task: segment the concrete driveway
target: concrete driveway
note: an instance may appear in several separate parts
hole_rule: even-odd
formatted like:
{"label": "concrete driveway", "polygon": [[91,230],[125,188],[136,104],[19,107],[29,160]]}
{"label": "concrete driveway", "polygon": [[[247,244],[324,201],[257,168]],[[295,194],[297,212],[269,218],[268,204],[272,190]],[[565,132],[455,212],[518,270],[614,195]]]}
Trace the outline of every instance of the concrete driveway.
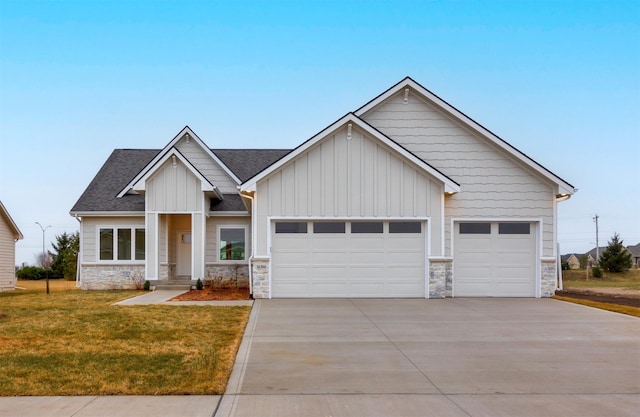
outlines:
{"label": "concrete driveway", "polygon": [[446,299],[438,300],[257,300],[228,388],[215,416],[334,416],[581,416],[640,416],[640,319],[549,299]]}

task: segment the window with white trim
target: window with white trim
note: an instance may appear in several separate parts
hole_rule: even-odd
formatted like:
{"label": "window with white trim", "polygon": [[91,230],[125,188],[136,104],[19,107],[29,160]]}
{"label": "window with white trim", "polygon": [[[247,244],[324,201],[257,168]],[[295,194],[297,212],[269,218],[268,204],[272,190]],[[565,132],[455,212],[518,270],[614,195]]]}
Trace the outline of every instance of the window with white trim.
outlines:
{"label": "window with white trim", "polygon": [[246,253],[245,249],[246,243],[246,227],[221,226],[218,230],[219,261],[237,261],[246,260]]}
{"label": "window with white trim", "polygon": [[145,260],[145,229],[133,227],[99,227],[99,253],[98,257],[100,261],[120,261]]}

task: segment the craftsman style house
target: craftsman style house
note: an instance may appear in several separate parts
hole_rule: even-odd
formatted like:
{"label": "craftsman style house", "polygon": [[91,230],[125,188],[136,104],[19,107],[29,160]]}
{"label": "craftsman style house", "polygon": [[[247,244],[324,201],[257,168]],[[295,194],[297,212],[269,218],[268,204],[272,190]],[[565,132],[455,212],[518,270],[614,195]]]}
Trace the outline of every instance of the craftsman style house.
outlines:
{"label": "craftsman style house", "polygon": [[179,281],[232,280],[248,286],[255,298],[288,297],[398,297],[428,298],[476,296],[545,297],[554,294],[558,267],[556,250],[557,204],[576,192],[572,186],[410,78],[404,79],[360,108],[344,116],[292,150],[212,149],[187,126],[162,149],[115,149],[70,212],[80,220],[81,247],[78,283],[84,289],[129,287],[140,277],[156,284]]}

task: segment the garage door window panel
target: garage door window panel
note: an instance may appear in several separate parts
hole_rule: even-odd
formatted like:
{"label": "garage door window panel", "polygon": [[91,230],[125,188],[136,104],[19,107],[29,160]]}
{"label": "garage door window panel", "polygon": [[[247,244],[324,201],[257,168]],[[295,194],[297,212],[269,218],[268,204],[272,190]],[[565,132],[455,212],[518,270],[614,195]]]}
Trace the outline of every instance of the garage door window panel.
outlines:
{"label": "garage door window panel", "polygon": [[469,222],[471,223],[459,223],[459,230],[460,234],[491,234],[491,223]]}
{"label": "garage door window panel", "polygon": [[280,234],[307,234],[307,222],[276,222],[275,227],[275,233]]}
{"label": "garage door window panel", "polygon": [[313,233],[317,234],[328,233],[337,233],[344,234],[346,230],[345,222],[313,222]]}
{"label": "garage door window panel", "polygon": [[384,226],[383,222],[351,222],[351,233],[356,234],[379,234],[383,233],[383,226]]}
{"label": "garage door window panel", "polygon": [[530,223],[499,223],[499,234],[503,235],[507,234],[511,234],[530,235]]}
{"label": "garage door window panel", "polygon": [[404,233],[422,233],[422,223],[418,221],[408,221],[406,222],[394,221],[389,223],[389,233],[393,234]]}

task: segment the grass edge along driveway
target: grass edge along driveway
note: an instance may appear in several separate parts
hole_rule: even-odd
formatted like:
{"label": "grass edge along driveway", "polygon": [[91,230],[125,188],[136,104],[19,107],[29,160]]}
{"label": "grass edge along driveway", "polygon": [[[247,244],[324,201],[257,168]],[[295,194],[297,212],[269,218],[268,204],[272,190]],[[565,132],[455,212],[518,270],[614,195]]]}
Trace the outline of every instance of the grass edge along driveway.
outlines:
{"label": "grass edge along driveway", "polygon": [[114,395],[220,394],[224,392],[250,312],[250,307],[184,306],[112,306],[113,303],[138,294],[131,291],[84,291],[74,290],[55,292],[47,295],[37,291],[28,290],[4,293],[0,293],[0,396],[34,395]]}

